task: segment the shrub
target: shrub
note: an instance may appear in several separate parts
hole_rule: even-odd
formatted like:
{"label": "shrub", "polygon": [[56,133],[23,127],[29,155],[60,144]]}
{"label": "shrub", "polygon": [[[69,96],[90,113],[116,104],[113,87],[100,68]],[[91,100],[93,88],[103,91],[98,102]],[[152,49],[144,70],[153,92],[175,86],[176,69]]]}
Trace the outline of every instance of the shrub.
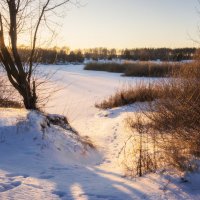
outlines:
{"label": "shrub", "polygon": [[121,150],[120,153],[123,157],[123,161],[122,163],[125,169],[125,175],[130,177],[134,177],[141,176],[149,172],[154,172],[157,168],[157,158],[155,146],[151,136],[148,134],[149,128],[148,123],[146,123],[143,116],[139,114],[138,113],[134,120],[132,119],[134,118],[127,118],[127,123],[130,128],[131,126],[131,130],[134,130],[133,134],[130,136]]}
{"label": "shrub", "polygon": [[[197,170],[199,166],[198,162],[200,158],[200,84],[200,69],[199,62],[190,66],[186,66],[182,68],[174,74],[174,78],[169,80],[165,85],[161,85],[162,89],[162,98],[158,99],[154,104],[149,104],[150,112],[143,113],[143,118],[146,120],[136,120],[132,118],[128,120],[130,126],[134,133],[131,138],[136,138],[135,130],[141,137],[141,129],[143,134],[142,149],[140,146],[140,152],[150,155],[151,161],[153,161],[156,168],[162,168],[167,166],[171,166],[181,171],[193,171]],[[144,165],[139,165],[142,169],[139,174],[136,170],[134,173],[130,170],[135,170],[135,167],[127,167],[128,174],[141,175],[152,170],[152,168],[144,168]],[[138,166],[138,162],[133,158],[130,166]],[[142,155],[142,162],[145,163],[147,158]],[[149,148],[144,149],[148,143]],[[135,142],[132,148],[136,148]]]}

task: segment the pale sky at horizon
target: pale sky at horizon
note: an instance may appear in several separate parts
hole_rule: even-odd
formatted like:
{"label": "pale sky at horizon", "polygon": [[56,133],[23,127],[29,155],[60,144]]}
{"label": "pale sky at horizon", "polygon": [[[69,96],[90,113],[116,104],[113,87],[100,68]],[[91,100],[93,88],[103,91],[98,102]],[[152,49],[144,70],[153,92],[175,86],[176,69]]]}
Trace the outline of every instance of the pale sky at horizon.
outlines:
{"label": "pale sky at horizon", "polygon": [[80,8],[72,7],[67,11],[67,15],[63,20],[63,25],[59,32],[59,36],[56,40],[56,45],[61,46],[68,46],[73,49],[82,48],[103,47],[112,48],[130,48],[153,47],[168,47],[172,48],[179,47],[190,47],[198,45],[191,40],[194,39],[200,39],[198,36],[198,25],[200,21],[200,13],[199,15],[196,8],[200,8],[197,0],[82,0],[82,3],[88,3],[86,5]]}

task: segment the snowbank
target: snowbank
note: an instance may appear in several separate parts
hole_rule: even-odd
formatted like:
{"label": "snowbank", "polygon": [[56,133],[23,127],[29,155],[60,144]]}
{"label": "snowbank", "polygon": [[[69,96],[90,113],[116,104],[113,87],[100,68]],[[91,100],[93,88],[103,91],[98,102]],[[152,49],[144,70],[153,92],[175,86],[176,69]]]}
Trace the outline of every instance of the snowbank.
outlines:
{"label": "snowbank", "polygon": [[45,156],[49,156],[54,159],[69,163],[70,162],[77,162],[88,163],[98,157],[98,155],[92,147],[92,144],[84,138],[79,136],[77,132],[70,127],[65,120],[65,117],[57,115],[47,115],[34,111],[29,111],[17,109],[10,109],[4,110],[0,110],[1,115],[0,122],[0,136],[1,146],[8,146],[15,149],[22,150],[22,152],[37,153]]}

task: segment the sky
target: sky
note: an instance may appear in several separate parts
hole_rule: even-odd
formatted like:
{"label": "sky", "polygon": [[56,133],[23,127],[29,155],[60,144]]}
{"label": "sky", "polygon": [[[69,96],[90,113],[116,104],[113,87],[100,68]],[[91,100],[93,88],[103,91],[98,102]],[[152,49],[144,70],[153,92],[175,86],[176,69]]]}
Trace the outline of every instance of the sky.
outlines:
{"label": "sky", "polygon": [[83,6],[79,7],[73,6],[69,6],[66,10],[66,14],[65,18],[62,18],[62,26],[59,30],[58,36],[56,40],[56,45],[61,46],[68,46],[73,49],[82,48],[104,47],[111,48],[131,48],[154,47],[167,47],[171,48],[182,47],[192,47],[198,44],[192,40],[200,40],[199,36],[198,26],[200,23],[200,15],[198,12],[198,7],[200,10],[200,4],[198,4],[198,0],[81,0]]}

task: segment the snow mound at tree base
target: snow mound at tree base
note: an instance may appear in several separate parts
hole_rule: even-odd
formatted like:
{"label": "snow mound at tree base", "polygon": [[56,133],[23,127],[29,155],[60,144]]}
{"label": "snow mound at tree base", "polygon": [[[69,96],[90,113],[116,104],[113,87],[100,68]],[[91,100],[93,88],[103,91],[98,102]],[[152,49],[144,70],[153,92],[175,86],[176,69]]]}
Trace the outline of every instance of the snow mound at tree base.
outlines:
{"label": "snow mound at tree base", "polygon": [[[52,160],[58,160],[63,163],[74,163],[89,164],[95,162],[100,159],[100,155],[98,153],[95,149],[91,141],[86,137],[82,137],[68,124],[67,120],[64,116],[56,115],[46,115],[42,113],[34,111],[28,111],[21,109],[1,109],[0,111],[1,115],[0,120],[0,144],[1,148],[5,148],[5,152],[11,151],[13,150],[17,152],[21,151],[30,155],[42,155]],[[6,151],[7,147],[9,149]]]}

